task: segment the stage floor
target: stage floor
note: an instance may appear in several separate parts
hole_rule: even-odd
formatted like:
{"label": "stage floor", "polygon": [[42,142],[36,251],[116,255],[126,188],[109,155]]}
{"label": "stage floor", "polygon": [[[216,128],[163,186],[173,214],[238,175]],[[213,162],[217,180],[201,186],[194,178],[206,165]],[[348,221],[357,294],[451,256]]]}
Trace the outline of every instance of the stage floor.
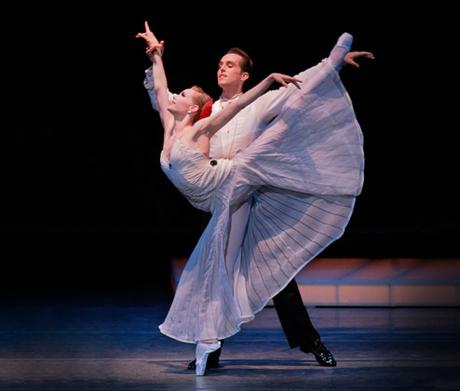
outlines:
{"label": "stage floor", "polygon": [[31,304],[24,301],[14,303],[4,302],[0,304],[0,390],[181,390],[319,390],[460,390],[460,308],[307,308],[325,343],[333,353],[338,363],[336,368],[319,367],[311,354],[307,355],[296,349],[289,349],[274,309],[269,307],[263,310],[254,321],[245,325],[241,332],[226,341],[221,358],[221,368],[209,371],[206,377],[195,377],[194,372],[186,369],[187,362],[193,358],[193,345],[177,342],[160,334],[157,327],[162,321],[169,306],[168,299],[141,297],[69,298]]}

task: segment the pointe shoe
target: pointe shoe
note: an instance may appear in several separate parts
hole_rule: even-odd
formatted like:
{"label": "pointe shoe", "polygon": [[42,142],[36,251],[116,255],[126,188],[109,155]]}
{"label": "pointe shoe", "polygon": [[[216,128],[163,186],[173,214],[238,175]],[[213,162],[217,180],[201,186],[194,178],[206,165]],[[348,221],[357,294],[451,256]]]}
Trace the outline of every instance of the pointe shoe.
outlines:
{"label": "pointe shoe", "polygon": [[338,73],[343,66],[345,57],[350,50],[353,42],[353,38],[351,34],[347,33],[343,33],[338,39],[336,44],[333,48],[328,58],[329,63],[335,68]]}
{"label": "pointe shoe", "polygon": [[347,51],[351,50],[352,45],[353,41],[353,36],[350,34],[346,32],[342,34],[341,35],[337,41],[336,46],[344,47]]}
{"label": "pointe shoe", "polygon": [[209,354],[217,350],[221,347],[221,343],[219,341],[212,343],[206,343],[198,342],[196,348],[196,361],[195,365],[196,365],[195,371],[197,376],[201,376],[205,375],[207,361]]}
{"label": "pointe shoe", "polygon": [[[209,353],[206,365],[206,369],[215,369],[220,367],[219,361],[222,350],[224,344],[224,340],[218,340],[221,344],[220,348],[210,353]],[[187,366],[187,369],[191,370],[195,370],[196,368],[196,359],[193,359],[193,361],[190,361]]]}

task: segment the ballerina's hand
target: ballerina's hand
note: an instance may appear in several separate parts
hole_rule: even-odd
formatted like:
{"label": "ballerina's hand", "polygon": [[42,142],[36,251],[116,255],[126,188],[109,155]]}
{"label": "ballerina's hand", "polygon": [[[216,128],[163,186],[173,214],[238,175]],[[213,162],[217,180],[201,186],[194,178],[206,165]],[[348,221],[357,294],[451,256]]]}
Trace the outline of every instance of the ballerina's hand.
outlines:
{"label": "ballerina's hand", "polygon": [[353,51],[346,54],[344,59],[344,63],[347,64],[351,65],[356,68],[360,68],[358,67],[360,66],[355,60],[361,57],[364,57],[372,60],[375,59],[373,53],[365,51]]}
{"label": "ballerina's hand", "polygon": [[150,29],[147,21],[144,22],[145,32],[141,32],[136,35],[136,38],[141,38],[145,40],[148,47],[159,44],[159,41]]}
{"label": "ballerina's hand", "polygon": [[154,44],[147,47],[146,52],[147,55],[151,55],[156,51],[158,51],[159,54],[162,55],[164,50],[164,42],[163,40],[158,43],[159,44]]}
{"label": "ballerina's hand", "polygon": [[291,76],[282,74],[280,73],[274,73],[270,76],[274,79],[273,80],[277,82],[283,86],[288,86],[289,82],[295,85],[299,90],[300,88],[299,83],[303,82],[302,81]]}

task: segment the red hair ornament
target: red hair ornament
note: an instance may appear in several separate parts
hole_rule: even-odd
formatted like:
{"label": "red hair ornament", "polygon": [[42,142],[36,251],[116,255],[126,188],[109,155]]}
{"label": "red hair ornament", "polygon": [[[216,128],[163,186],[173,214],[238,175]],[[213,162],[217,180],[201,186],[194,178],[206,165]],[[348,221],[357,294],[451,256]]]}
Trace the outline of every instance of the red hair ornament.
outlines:
{"label": "red hair ornament", "polygon": [[210,99],[202,106],[200,113],[199,114],[199,120],[200,120],[207,117],[211,115],[212,109],[213,101],[214,100]]}

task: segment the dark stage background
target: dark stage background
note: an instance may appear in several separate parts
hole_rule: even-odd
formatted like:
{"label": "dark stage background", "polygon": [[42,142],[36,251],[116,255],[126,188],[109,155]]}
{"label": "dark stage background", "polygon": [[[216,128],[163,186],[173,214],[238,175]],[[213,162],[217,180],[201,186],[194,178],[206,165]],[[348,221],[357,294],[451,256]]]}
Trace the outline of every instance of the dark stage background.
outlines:
{"label": "dark stage background", "polygon": [[372,50],[378,59],[356,70],[344,69],[341,73],[365,136],[366,170],[365,186],[346,234],[322,255],[344,257],[459,257],[460,212],[458,206],[457,123],[452,121],[456,99],[453,40],[455,31],[452,10],[427,8],[402,11],[397,6],[336,7],[331,5],[303,10],[310,5],[287,1],[274,8],[265,6],[257,11],[246,11],[243,3],[219,4],[204,10],[204,4],[160,6],[112,6],[101,10],[81,3],[19,7],[2,13],[2,110],[0,242],[2,254],[2,292],[15,293],[118,291],[153,291],[168,286],[168,260],[172,257],[189,255],[209,216],[193,209],[163,176],[158,163],[162,137],[160,122],[143,87],[143,72],[149,65],[142,42],[133,38],[147,18],[158,37],[166,41],[165,61],[171,90],[178,91],[192,84],[200,84],[217,99],[216,74],[218,61],[228,47],[239,46],[251,54],[255,62],[254,82],[273,71],[295,74],[325,58],[340,34],[346,30],[354,35],[354,50]]}

